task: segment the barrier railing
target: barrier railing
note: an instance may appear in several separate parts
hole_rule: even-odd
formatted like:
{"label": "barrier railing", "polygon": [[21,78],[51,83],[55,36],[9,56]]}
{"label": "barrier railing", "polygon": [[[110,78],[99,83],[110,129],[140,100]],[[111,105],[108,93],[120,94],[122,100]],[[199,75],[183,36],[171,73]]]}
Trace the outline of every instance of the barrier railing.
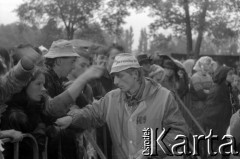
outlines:
{"label": "barrier railing", "polygon": [[[29,138],[31,139],[33,144],[32,143],[33,147],[33,159],[39,159],[39,151],[37,142],[35,138],[30,134],[23,134],[23,139],[25,138]],[[12,143],[14,144],[14,159],[19,159],[19,142]],[[11,139],[9,138],[4,138],[0,140],[4,143],[11,142]]]}

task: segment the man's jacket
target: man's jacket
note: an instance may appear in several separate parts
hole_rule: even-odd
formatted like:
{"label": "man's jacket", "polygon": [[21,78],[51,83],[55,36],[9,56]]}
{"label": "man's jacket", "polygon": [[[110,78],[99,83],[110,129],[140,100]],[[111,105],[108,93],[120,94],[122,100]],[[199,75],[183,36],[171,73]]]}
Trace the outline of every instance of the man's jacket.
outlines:
{"label": "man's jacket", "polygon": [[[142,99],[136,110],[132,114],[127,111],[126,107],[128,107],[126,103],[124,93],[120,89],[116,89],[110,92],[98,101],[94,102],[93,105],[88,105],[85,109],[70,112],[67,114],[72,115],[73,119],[71,127],[76,128],[81,128],[88,129],[86,128],[101,126],[105,121],[108,125],[113,143],[113,149],[114,151],[113,158],[117,159],[136,158],[142,153],[144,145],[143,132],[144,128],[151,128],[154,132],[158,128],[157,136],[159,136],[164,127],[167,131],[170,128],[169,132],[163,140],[165,145],[169,146],[169,149],[175,143],[174,138],[178,135],[186,135],[186,126],[185,121],[182,116],[178,108],[178,106],[173,96],[170,91],[153,81],[149,79],[145,79],[145,87],[143,92]],[[157,146],[157,150],[158,154],[162,159],[164,155],[165,156],[160,146]],[[164,148],[164,145],[161,146]]]}

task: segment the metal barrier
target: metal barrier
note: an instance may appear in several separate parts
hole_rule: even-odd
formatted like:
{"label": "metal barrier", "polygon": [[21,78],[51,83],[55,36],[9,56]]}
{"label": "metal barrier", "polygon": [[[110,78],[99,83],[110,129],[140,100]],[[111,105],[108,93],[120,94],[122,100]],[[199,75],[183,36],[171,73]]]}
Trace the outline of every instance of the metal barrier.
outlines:
{"label": "metal barrier", "polygon": [[[39,151],[37,142],[35,138],[30,134],[23,134],[23,139],[26,138],[30,138],[32,140],[33,146],[33,159],[39,159]],[[19,142],[12,143],[14,144],[14,159],[19,159]],[[0,140],[4,143],[10,142],[13,141],[9,138],[5,138]]]}

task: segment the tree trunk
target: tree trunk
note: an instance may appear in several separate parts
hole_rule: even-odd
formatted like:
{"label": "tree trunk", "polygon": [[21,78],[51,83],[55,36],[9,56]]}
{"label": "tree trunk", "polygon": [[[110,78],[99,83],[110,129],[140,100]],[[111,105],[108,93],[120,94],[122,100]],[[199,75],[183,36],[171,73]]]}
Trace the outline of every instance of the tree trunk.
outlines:
{"label": "tree trunk", "polygon": [[68,40],[72,40],[74,35],[74,29],[73,29],[70,27],[66,27],[67,37]]}
{"label": "tree trunk", "polygon": [[189,2],[188,0],[184,0],[184,5],[185,17],[186,29],[187,45],[186,49],[187,53],[187,57],[188,59],[191,55],[193,49],[192,42],[192,31],[190,19],[189,8]]}
{"label": "tree trunk", "polygon": [[209,4],[209,0],[205,0],[202,6],[202,13],[200,14],[199,21],[198,35],[195,48],[195,58],[198,58],[200,54],[201,44],[202,43],[203,35],[205,27],[205,20],[206,14]]}

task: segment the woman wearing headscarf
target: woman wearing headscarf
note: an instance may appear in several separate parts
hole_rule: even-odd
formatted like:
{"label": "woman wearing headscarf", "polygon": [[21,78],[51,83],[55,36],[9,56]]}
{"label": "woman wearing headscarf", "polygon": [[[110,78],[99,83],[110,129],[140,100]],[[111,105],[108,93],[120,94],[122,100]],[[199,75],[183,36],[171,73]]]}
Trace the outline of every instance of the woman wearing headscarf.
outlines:
{"label": "woman wearing headscarf", "polygon": [[[207,56],[203,56],[205,57],[201,57],[196,63],[193,69],[195,71],[196,71],[193,75],[190,80],[190,86],[191,100],[192,100],[191,104],[190,109],[192,113],[196,118],[196,120],[200,122],[201,124],[200,117],[206,107],[206,101],[210,90],[213,85],[213,81],[211,75],[210,77],[209,72],[211,69],[212,58]],[[192,128],[195,129],[192,131],[197,131],[196,128]]]}
{"label": "woman wearing headscarf", "polygon": [[189,78],[191,78],[193,73],[193,68],[195,64],[195,60],[193,59],[187,59],[187,60],[183,62],[183,66],[187,73]]}
{"label": "woman wearing headscarf", "polygon": [[[230,119],[234,110],[234,100],[233,96],[231,83],[233,82],[233,78],[234,70],[231,68],[226,66],[222,66],[216,70],[213,80],[215,84],[213,88],[210,92],[208,98],[207,97],[206,107],[202,115],[202,124],[208,135],[211,128],[212,130],[214,135],[217,135],[220,140],[226,133],[228,127],[230,123]],[[213,149],[216,153],[218,146],[224,141],[214,141],[213,144]]]}

